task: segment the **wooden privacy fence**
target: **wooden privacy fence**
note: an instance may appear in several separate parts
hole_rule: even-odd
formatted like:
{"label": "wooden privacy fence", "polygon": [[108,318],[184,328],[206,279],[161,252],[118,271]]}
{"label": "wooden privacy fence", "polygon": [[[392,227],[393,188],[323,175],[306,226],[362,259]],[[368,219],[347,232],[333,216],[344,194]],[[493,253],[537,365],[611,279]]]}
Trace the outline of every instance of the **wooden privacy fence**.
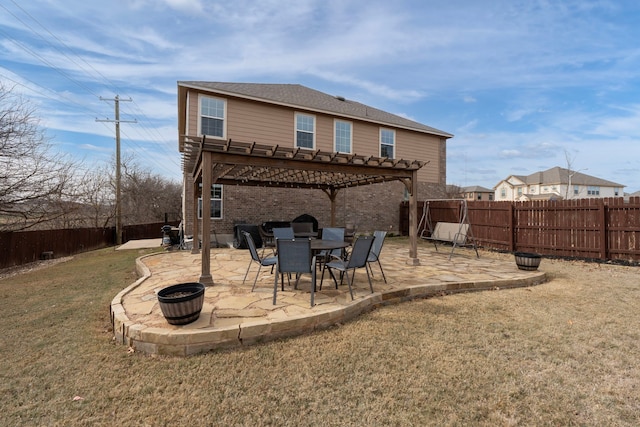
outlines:
{"label": "wooden privacy fence", "polygon": [[[16,232],[0,232],[0,268],[3,268],[20,265],[39,260],[49,254],[56,258],[116,245],[115,227],[107,228],[86,228],[30,231]],[[131,225],[123,227],[123,243],[129,240],[161,237],[161,227],[166,223],[152,223],[154,224]],[[168,224],[177,226],[176,221]]]}
{"label": "wooden privacy fence", "polygon": [[[636,262],[640,262],[640,197],[634,197],[626,201],[622,198],[590,199],[521,202],[471,201],[467,202],[468,216],[473,235],[478,245],[490,249],[535,252],[545,255],[577,258]],[[459,222],[462,202],[458,199],[450,201],[429,201],[430,222],[434,227],[437,222]],[[408,203],[402,203],[400,209],[400,230],[408,235]],[[423,218],[425,206],[425,202],[418,202],[418,219]],[[426,219],[418,232],[419,236],[426,225]]]}

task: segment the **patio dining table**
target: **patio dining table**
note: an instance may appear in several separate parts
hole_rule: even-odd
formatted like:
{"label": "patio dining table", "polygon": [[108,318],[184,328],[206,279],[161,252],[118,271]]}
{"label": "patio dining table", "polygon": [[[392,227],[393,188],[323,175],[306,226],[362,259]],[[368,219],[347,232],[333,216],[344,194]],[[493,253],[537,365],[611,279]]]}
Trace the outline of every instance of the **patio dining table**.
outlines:
{"label": "patio dining table", "polygon": [[[309,239],[310,243],[310,249],[314,256],[323,251],[331,251],[337,249],[343,249],[351,245],[349,242],[337,240]],[[314,293],[316,285],[314,279],[312,285],[311,295],[312,307],[314,303]],[[278,278],[278,274],[276,274],[274,287],[277,288]],[[298,282],[299,276],[296,279],[296,288]],[[275,303],[275,288],[274,290],[274,305]],[[315,279],[315,274],[312,278]],[[333,277],[333,273],[329,272],[331,273]]]}
{"label": "patio dining table", "polygon": [[318,234],[317,232],[309,231],[294,231],[294,234],[296,238],[301,238],[308,237],[314,239],[316,238]]}
{"label": "patio dining table", "polygon": [[336,249],[343,249],[351,245],[349,242],[336,240],[311,239],[311,250],[315,252],[326,251],[330,251]]}

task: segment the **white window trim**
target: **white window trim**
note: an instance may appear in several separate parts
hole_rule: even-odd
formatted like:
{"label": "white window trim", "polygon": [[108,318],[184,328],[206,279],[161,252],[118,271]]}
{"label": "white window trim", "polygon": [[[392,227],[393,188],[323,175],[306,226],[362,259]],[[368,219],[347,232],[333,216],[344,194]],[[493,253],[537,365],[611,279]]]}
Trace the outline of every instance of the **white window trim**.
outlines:
{"label": "white window trim", "polygon": [[[224,217],[224,188],[222,184],[212,184],[215,185],[219,185],[221,188],[221,198],[217,199],[213,198],[209,199],[212,201],[219,200],[220,202],[220,217],[215,217],[211,216],[210,220],[222,220]],[[198,200],[197,215],[198,219],[202,219],[202,213],[203,201],[202,197],[199,197]]]}
{"label": "white window trim", "polygon": [[[393,133],[393,156],[394,160],[397,156],[396,149],[396,140],[397,134],[395,129],[381,127],[380,129],[379,127],[379,156],[382,157],[382,147],[383,143],[382,138],[382,134],[383,130],[385,131],[389,131]],[[384,145],[390,145],[385,143]]]}
{"label": "white window trim", "polygon": [[207,137],[226,140],[227,138],[227,100],[223,98],[213,96],[204,94],[198,94],[198,107],[197,128],[197,132],[198,136],[202,136],[202,99],[207,98],[218,100],[224,103],[223,126],[223,136],[221,137],[216,136],[212,135],[207,135]]}
{"label": "white window trim", "polygon": [[587,195],[590,196],[600,196],[601,189],[600,186],[588,186],[587,189]]}
{"label": "white window trim", "polygon": [[[317,122],[315,115],[301,112],[294,112],[294,127],[293,144],[294,148],[314,150],[316,149]],[[298,116],[305,116],[313,118],[313,125],[312,142],[313,148],[303,147],[298,147],[297,134],[298,130],[297,126],[298,120]]]}
{"label": "white window trim", "polygon": [[337,129],[337,123],[344,123],[349,124],[350,128],[349,143],[349,152],[341,151],[341,153],[349,154],[353,154],[353,123],[350,121],[338,119],[334,119],[333,134],[333,142],[334,152],[338,152],[337,145],[336,131]]}

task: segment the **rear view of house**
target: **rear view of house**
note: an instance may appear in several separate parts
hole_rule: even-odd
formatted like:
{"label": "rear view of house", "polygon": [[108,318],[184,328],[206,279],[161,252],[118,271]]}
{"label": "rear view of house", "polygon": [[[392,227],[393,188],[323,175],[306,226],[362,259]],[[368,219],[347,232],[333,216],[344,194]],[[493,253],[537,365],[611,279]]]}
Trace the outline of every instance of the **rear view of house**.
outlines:
{"label": "rear view of house", "polygon": [[[188,138],[206,136],[207,140],[234,141],[282,147],[311,152],[326,152],[393,159],[409,159],[427,163],[418,172],[418,198],[439,198],[444,194],[446,178],[446,142],[452,135],[434,128],[344,98],[329,95],[300,85],[180,81],[178,85],[178,126],[180,152],[185,153],[185,142]],[[222,185],[214,182],[211,191],[211,216],[212,228],[218,234],[231,234],[236,223],[258,224],[267,221],[289,221],[304,213],[317,219],[321,228],[331,224],[331,202],[326,195],[314,190],[230,185]],[[399,205],[406,198],[406,187],[397,181],[349,188],[341,191],[334,203],[334,221],[339,225],[352,225],[361,231],[379,229],[398,231]],[[184,164],[184,200],[193,200],[193,170]],[[193,206],[184,202],[185,233],[192,233]]]}

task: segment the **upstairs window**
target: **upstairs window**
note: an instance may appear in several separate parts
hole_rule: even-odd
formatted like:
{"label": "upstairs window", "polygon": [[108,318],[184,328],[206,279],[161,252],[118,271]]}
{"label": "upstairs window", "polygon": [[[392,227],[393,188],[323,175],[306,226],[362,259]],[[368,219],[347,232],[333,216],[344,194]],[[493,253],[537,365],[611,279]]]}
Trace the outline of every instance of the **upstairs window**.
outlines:
{"label": "upstairs window", "polygon": [[382,128],[380,131],[380,157],[386,157],[390,159],[394,159],[395,149],[395,131],[390,129],[386,129]]}
{"label": "upstairs window", "polygon": [[226,104],[225,100],[204,96],[200,96],[200,134],[215,137],[224,138],[225,134],[225,118]]}
{"label": "upstairs window", "polygon": [[573,189],[573,193],[574,195],[578,195],[579,193],[579,187],[578,185],[574,185]]}
{"label": "upstairs window", "polygon": [[599,196],[600,192],[600,187],[598,186],[588,186],[588,190],[587,193],[588,195]]}
{"label": "upstairs window", "polygon": [[295,143],[297,148],[303,148],[314,149],[315,145],[315,116],[297,113],[295,115],[296,135],[296,139]]}
{"label": "upstairs window", "polygon": [[614,189],[614,194],[616,197],[620,195],[620,188],[616,187]]}
{"label": "upstairs window", "polygon": [[334,122],[334,144],[336,152],[345,153],[351,153],[352,141],[352,124],[348,122],[336,120]]}

